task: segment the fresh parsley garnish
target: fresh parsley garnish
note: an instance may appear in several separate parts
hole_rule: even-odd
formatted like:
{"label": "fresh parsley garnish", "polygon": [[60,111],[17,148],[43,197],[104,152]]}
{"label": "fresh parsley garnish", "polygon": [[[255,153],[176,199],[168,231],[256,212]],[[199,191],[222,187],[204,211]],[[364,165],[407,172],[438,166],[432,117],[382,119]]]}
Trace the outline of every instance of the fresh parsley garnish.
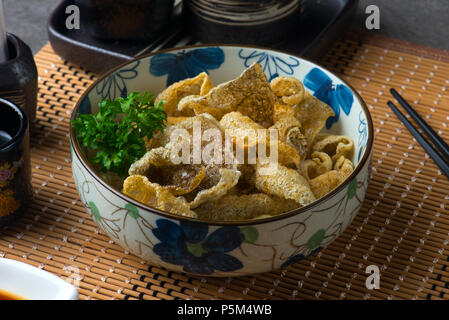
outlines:
{"label": "fresh parsley garnish", "polygon": [[96,151],[93,161],[98,165],[98,170],[102,172],[114,172],[123,177],[125,177],[131,164],[140,158],[145,154],[146,150],[144,138],[151,139],[156,132],[164,129],[167,116],[163,107],[164,102],[160,101],[155,106],[154,102],[155,96],[148,92],[142,93],[132,92],[125,98],[121,97],[112,101],[105,99],[99,103],[99,112],[96,114],[81,114],[71,123],[74,129],[80,142],[84,147],[92,149]]}

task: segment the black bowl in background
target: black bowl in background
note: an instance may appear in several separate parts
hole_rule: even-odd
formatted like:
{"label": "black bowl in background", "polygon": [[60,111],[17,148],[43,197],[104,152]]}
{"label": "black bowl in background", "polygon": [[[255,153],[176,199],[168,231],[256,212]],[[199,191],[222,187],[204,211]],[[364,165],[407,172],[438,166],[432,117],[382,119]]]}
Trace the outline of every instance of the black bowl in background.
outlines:
{"label": "black bowl in background", "polygon": [[[72,5],[74,0],[63,0],[54,10],[50,16],[48,23],[48,33],[50,42],[55,52],[63,58],[86,69],[98,74],[103,73],[120,64],[130,60],[137,56],[147,53],[183,45],[196,43],[187,27],[193,22],[188,20],[185,25],[181,15],[182,5],[175,6],[170,24],[165,28],[164,32],[158,33],[156,38],[146,41],[110,41],[94,38],[84,29],[67,29],[66,24],[67,15],[65,11],[67,6]],[[295,24],[288,33],[288,41],[269,47],[305,57],[310,60],[318,61],[346,31],[348,26],[353,20],[359,0],[337,0],[331,1],[301,0],[301,8]],[[202,43],[216,43],[219,41],[208,41]]]}
{"label": "black bowl in background", "polygon": [[80,8],[81,22],[81,28],[85,28],[90,35],[95,38],[105,40],[127,40],[134,41],[149,40],[165,28],[170,21],[174,5],[174,0],[74,0],[74,3]]}
{"label": "black bowl in background", "polygon": [[277,46],[285,42],[295,33],[301,32],[301,30],[295,30],[300,17],[303,0],[246,0],[242,1],[228,0],[184,0],[184,9],[183,11],[187,27],[195,40],[204,43],[226,43],[265,46]]}

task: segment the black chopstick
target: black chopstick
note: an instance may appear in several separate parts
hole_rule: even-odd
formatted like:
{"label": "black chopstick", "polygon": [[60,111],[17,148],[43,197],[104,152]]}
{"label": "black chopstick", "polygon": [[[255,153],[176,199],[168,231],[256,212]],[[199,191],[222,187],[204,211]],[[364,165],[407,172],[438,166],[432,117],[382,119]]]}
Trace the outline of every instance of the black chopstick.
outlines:
{"label": "black chopstick", "polygon": [[391,89],[390,91],[394,97],[407,112],[411,117],[419,126],[441,153],[446,162],[449,162],[449,147],[441,137],[435,132],[407,102],[395,89]]}
{"label": "black chopstick", "polygon": [[449,178],[449,165],[440,155],[433,147],[419,132],[413,125],[399,109],[390,101],[388,101],[387,104],[397,116],[418,142],[435,162],[444,174]]}

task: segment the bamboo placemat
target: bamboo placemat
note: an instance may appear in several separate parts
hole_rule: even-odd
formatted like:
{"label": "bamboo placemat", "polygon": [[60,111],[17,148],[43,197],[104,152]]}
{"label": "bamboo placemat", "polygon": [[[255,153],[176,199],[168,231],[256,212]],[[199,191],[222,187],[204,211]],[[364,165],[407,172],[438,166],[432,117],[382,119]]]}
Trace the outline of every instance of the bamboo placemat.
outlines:
{"label": "bamboo placemat", "polygon": [[[81,204],[74,186],[71,173],[68,134],[69,115],[80,94],[95,80],[96,75],[62,60],[46,45],[35,57],[39,72],[37,131],[32,138],[32,161],[35,198],[30,210],[21,221],[0,231],[0,256],[22,261],[44,269],[70,281],[78,280],[80,299],[390,299],[434,299],[449,298],[449,219],[449,194],[448,181],[386,106],[390,86],[399,89],[408,100],[414,102],[418,110],[443,137],[448,132],[449,114],[444,108],[449,108],[449,53],[427,56],[425,51],[416,50],[416,46],[400,45],[391,49],[392,40],[374,42],[348,40],[337,42],[321,63],[341,75],[362,94],[372,114],[375,128],[375,142],[372,166],[372,178],[363,207],[354,221],[342,235],[326,249],[312,257],[279,271],[251,276],[219,279],[195,276],[172,272],[140,260],[111,241],[100,231]],[[368,275],[365,271],[370,264],[380,268],[380,290],[368,290],[365,283]]]}

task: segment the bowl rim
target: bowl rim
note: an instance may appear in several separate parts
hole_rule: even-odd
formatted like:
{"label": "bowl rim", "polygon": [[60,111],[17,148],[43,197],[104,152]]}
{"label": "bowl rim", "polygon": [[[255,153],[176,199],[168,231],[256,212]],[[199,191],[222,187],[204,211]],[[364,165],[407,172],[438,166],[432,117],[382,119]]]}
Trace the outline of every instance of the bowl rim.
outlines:
{"label": "bowl rim", "polygon": [[[370,157],[372,150],[374,138],[374,128],[371,115],[365,102],[356,90],[342,78],[320,64],[298,56],[289,52],[260,46],[233,44],[198,44],[166,49],[138,56],[126,62],[120,64],[99,76],[92,84],[87,87],[77,101],[72,111],[69,125],[70,143],[74,153],[84,167],[95,180],[108,190],[126,202],[131,203],[138,208],[158,215],[165,218],[186,222],[201,223],[214,226],[243,226],[263,224],[289,218],[311,210],[333,197],[349,185],[349,184],[360,172]],[[352,173],[337,187],[323,197],[306,206],[294,209],[275,216],[258,219],[251,219],[222,221],[210,220],[204,220],[172,214],[144,204],[126,195],[122,192],[115,189],[111,186],[102,178],[97,173],[80,151],[80,147],[72,126],[72,122],[78,113],[81,103],[96,86],[107,77],[124,67],[132,63],[163,53],[199,48],[212,48],[210,47],[233,48],[240,48],[270,51],[276,53],[287,55],[311,64],[327,72],[335,77],[350,89],[353,95],[358,101],[367,119],[368,133],[368,138],[364,154]]]}

